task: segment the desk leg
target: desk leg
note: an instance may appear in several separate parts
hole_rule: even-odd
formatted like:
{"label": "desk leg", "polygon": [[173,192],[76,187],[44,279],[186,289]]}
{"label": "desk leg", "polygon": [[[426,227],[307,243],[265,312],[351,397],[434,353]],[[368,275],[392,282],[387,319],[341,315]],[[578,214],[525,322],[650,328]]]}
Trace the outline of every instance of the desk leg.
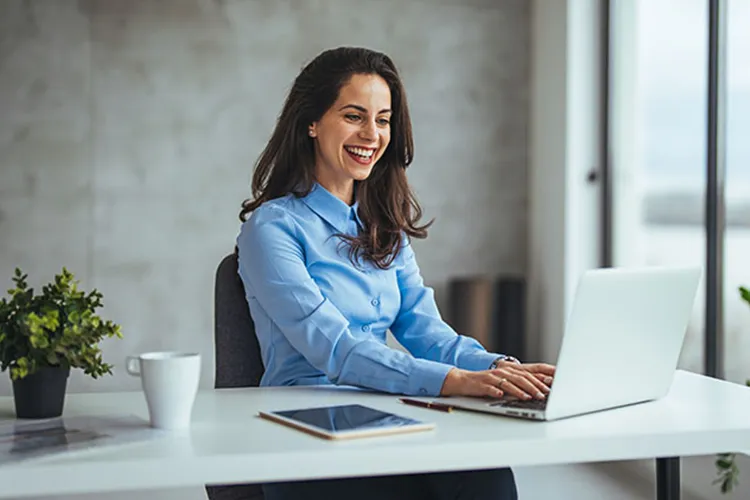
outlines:
{"label": "desk leg", "polygon": [[656,458],[657,480],[657,500],[679,500],[681,484],[680,481],[680,457],[672,457],[668,458]]}

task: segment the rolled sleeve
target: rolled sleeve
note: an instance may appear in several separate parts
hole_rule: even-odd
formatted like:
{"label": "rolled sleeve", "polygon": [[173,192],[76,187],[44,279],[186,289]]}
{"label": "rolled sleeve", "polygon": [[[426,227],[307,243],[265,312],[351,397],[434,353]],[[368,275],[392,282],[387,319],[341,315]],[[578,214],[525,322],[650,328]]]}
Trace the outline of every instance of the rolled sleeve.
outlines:
{"label": "rolled sleeve", "polygon": [[350,330],[349,322],[335,305],[325,297],[305,266],[304,252],[293,221],[279,208],[265,210],[261,207],[243,226],[238,238],[239,258],[239,272],[245,284],[248,299],[254,299],[291,345],[316,369],[323,373],[335,384],[352,385],[393,393],[435,395],[439,394],[445,376],[451,367],[437,362],[416,359],[410,355],[393,349],[373,339],[355,337]]}

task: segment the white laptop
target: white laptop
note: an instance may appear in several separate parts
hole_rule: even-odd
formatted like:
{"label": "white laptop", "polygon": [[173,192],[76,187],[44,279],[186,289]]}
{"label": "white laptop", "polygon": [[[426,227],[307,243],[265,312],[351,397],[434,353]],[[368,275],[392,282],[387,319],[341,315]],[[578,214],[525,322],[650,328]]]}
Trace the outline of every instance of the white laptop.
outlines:
{"label": "white laptop", "polygon": [[438,398],[440,402],[458,408],[538,420],[553,420],[657,399],[665,396],[671,385],[678,362],[701,276],[701,268],[606,268],[586,271],[579,281],[559,354],[554,382],[546,400],[521,401],[462,397]]}

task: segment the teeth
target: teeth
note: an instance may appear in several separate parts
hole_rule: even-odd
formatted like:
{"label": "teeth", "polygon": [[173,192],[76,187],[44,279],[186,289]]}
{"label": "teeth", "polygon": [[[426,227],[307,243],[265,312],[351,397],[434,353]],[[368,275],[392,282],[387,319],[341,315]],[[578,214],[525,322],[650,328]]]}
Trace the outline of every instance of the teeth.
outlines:
{"label": "teeth", "polygon": [[345,147],[346,150],[359,156],[361,156],[365,158],[370,158],[374,152],[373,150],[353,147]]}

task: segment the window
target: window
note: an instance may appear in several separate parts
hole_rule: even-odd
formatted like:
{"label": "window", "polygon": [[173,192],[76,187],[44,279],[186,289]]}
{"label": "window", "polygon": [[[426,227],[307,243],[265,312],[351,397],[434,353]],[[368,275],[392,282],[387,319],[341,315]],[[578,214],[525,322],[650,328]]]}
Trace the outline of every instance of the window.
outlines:
{"label": "window", "polygon": [[[612,199],[612,264],[617,266],[670,265],[704,265],[706,240],[704,211],[706,186],[707,118],[708,9],[706,0],[612,0],[611,61]],[[680,362],[680,368],[703,372],[704,288],[702,283],[688,330]]]}
{"label": "window", "polygon": [[740,299],[738,288],[742,285],[750,288],[750,139],[750,66],[746,60],[750,51],[750,3],[746,0],[730,0],[727,4],[727,32],[726,65],[727,84],[726,105],[727,112],[726,133],[726,222],[724,246],[724,339],[725,349],[724,356],[725,378],[735,382],[743,382],[750,377],[750,365],[747,361],[750,357],[750,305]]}

